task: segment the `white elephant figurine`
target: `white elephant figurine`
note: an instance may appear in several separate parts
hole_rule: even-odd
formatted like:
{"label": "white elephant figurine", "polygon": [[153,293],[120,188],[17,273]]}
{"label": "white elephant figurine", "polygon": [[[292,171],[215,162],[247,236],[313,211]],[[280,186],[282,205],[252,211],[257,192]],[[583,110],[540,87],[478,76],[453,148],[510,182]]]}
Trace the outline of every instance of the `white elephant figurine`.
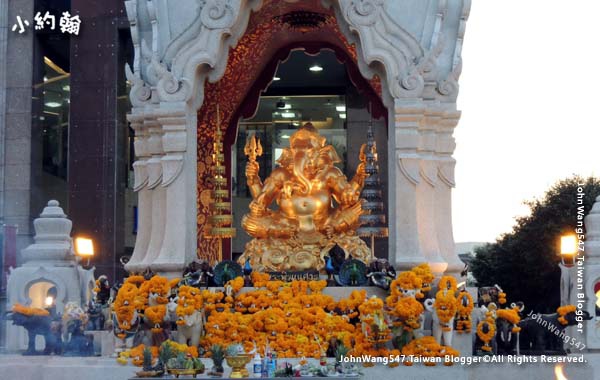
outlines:
{"label": "white elephant figurine", "polygon": [[198,346],[200,342],[200,338],[203,334],[203,329],[205,322],[205,315],[203,309],[193,311],[192,314],[181,316],[177,316],[176,312],[178,297],[176,297],[171,300],[167,306],[169,319],[176,322],[177,326],[176,341],[180,344],[186,344],[190,346]]}
{"label": "white elephant figurine", "polygon": [[[452,346],[452,340],[454,327],[455,311],[454,314],[449,320],[446,318],[441,318],[438,314],[438,307],[441,312],[445,312],[453,307],[445,301],[431,299],[427,299],[424,303],[426,310],[430,311],[432,315],[432,335],[437,342],[441,345]],[[436,308],[436,302],[439,303]],[[457,308],[454,305],[454,310]]]}

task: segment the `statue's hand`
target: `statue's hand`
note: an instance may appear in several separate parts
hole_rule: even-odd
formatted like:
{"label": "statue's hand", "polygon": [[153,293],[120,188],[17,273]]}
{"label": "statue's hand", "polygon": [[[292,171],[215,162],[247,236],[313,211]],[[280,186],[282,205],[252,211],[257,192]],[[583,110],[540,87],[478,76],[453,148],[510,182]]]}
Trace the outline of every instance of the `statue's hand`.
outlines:
{"label": "statue's hand", "polygon": [[360,176],[362,178],[366,178],[367,175],[364,162],[361,162],[357,167],[356,171],[356,175]]}
{"label": "statue's hand", "polygon": [[335,229],[333,225],[328,223],[325,227],[324,231],[328,239],[331,239],[333,236],[334,231],[335,233]]}
{"label": "statue's hand", "polygon": [[250,211],[250,215],[257,217],[260,217],[266,214],[266,210],[265,206],[255,201],[251,201],[250,206],[249,204]]}
{"label": "statue's hand", "polygon": [[341,195],[341,203],[344,205],[351,205],[357,202],[359,198],[360,195],[361,194],[350,185],[349,185],[344,188],[344,189]]}
{"label": "statue's hand", "polygon": [[249,161],[247,164],[245,173],[249,185],[251,185],[259,181],[258,173],[259,171],[259,166],[258,162],[254,161]]}

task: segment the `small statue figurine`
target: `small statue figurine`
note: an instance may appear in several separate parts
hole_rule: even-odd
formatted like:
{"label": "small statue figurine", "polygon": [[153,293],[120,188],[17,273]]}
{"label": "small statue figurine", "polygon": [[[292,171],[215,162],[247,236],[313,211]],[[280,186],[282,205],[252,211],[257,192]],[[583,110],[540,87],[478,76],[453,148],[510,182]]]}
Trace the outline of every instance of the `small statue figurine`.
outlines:
{"label": "small statue figurine", "polygon": [[204,260],[196,261],[191,263],[185,268],[183,273],[183,277],[185,284],[189,286],[193,286],[198,288],[207,287],[213,284],[214,272],[208,261]]}

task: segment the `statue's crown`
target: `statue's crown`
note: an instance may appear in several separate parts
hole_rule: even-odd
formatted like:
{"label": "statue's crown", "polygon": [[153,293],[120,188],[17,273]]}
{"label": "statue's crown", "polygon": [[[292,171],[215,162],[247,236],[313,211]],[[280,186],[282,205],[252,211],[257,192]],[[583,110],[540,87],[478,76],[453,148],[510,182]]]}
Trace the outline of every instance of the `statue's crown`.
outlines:
{"label": "statue's crown", "polygon": [[324,146],[326,141],[326,138],[320,135],[315,127],[310,123],[306,123],[297,131],[290,137],[290,147],[293,149],[301,149],[320,148]]}

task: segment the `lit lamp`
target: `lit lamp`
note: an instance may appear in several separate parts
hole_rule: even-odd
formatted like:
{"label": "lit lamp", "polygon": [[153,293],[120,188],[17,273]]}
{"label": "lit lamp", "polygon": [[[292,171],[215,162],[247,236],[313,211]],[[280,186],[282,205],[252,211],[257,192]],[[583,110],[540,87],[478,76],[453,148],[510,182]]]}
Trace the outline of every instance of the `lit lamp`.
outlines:
{"label": "lit lamp", "polygon": [[93,240],[89,238],[81,237],[77,237],[75,240],[75,251],[78,256],[87,258],[87,265],[89,265],[90,258],[94,255],[94,251]]}
{"label": "lit lamp", "polygon": [[45,305],[46,307],[50,307],[52,306],[54,302],[54,298],[51,296],[47,296],[45,299]]}
{"label": "lit lamp", "polygon": [[561,261],[564,266],[568,268],[573,267],[575,262],[575,257],[577,253],[578,245],[577,239],[575,235],[565,235],[561,237],[561,248],[560,252],[561,256]]}

